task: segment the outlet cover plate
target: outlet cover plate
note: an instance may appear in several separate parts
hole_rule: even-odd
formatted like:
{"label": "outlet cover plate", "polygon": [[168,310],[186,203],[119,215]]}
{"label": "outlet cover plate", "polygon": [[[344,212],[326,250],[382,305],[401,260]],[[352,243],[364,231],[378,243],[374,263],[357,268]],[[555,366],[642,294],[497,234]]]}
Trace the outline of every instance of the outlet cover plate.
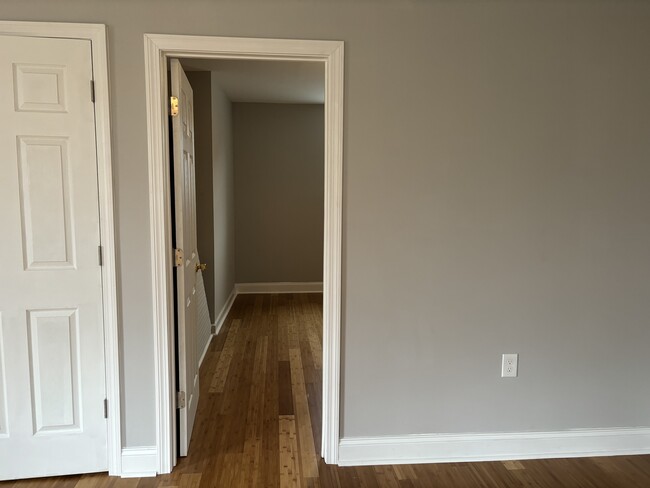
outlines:
{"label": "outlet cover plate", "polygon": [[502,354],[502,367],[501,376],[505,378],[508,377],[518,377],[518,354]]}

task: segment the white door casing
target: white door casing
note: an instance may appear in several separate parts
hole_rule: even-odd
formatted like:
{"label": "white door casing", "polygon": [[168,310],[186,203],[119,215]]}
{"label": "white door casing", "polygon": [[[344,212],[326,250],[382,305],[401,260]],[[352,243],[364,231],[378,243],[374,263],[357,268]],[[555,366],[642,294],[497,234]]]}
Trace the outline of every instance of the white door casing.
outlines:
{"label": "white door casing", "polygon": [[7,88],[0,104],[3,117],[0,122],[1,173],[0,184],[0,254],[3,258],[0,280],[0,387],[0,479],[7,479],[101,471],[107,470],[107,430],[103,403],[106,397],[102,292],[102,276],[99,259],[100,232],[97,151],[95,136],[95,112],[90,92],[93,75],[91,42],[87,40],[0,36],[0,85]]}
{"label": "white door casing", "polygon": [[144,34],[146,101],[148,128],[150,219],[152,266],[152,282],[155,354],[156,418],[157,435],[158,473],[169,473],[175,463],[174,425],[174,369],[173,308],[174,296],[169,262],[171,253],[171,233],[169,160],[167,63],[170,58],[253,59],[288,61],[310,61],[322,63],[325,69],[325,180],[323,304],[323,346],[322,435],[321,452],[326,462],[337,464],[339,450],[341,291],[341,276],[343,140],[344,42],[338,41],[293,40],[153,34]]}
{"label": "white door casing", "polygon": [[196,277],[198,270],[195,175],[193,90],[179,60],[171,59],[171,94],[178,99],[179,113],[172,117],[175,227],[175,246],[179,251],[176,264],[178,349],[178,388],[184,405],[176,405],[179,410],[179,456],[187,456],[199,397],[199,376],[197,343],[197,297]]}

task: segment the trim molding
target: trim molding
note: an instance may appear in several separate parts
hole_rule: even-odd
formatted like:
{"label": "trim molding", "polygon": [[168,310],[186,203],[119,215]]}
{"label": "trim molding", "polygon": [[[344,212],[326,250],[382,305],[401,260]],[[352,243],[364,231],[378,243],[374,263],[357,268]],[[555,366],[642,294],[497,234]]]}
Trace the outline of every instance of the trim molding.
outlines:
{"label": "trim molding", "polygon": [[203,351],[200,357],[199,362],[199,368],[203,361],[214,336],[218,334],[222,327],[225,321],[237,295],[234,286],[232,291],[221,310],[214,324],[212,324],[212,330],[210,338]]}
{"label": "trim molding", "polygon": [[323,282],[270,282],[268,283],[239,283],[235,284],[236,294],[260,294],[283,293],[318,293],[323,291]]}
{"label": "trim molding", "polygon": [[144,34],[146,105],[147,114],[151,251],[152,267],[152,295],[155,359],[156,431],[160,473],[170,473],[176,461],[174,399],[175,385],[173,363],[174,356],[172,267],[169,156],[167,113],[167,60],[171,57],[254,60],[303,61],[319,62],[323,64],[325,75],[324,246],[323,275],[323,326],[322,455],[327,463],[334,464],[338,463],[339,433],[341,281],[342,199],[343,150],[344,44],[340,41],[325,41]]}
{"label": "trim molding", "polygon": [[650,427],[637,428],[587,429],[547,432],[533,432],[482,434],[437,434],[375,437],[354,437],[341,439],[339,453],[339,466],[345,466],[432,463],[493,461],[580,457],[650,454]]}
{"label": "trim molding", "polygon": [[119,337],[118,293],[116,267],[116,243],[114,221],[113,182],[110,109],[107,30],[104,24],[85,24],[69,23],[0,21],[0,35],[32,36],[41,37],[85,39],[90,41],[95,89],[95,118],[97,153],[99,203],[100,219],[100,236],[103,252],[102,281],[106,391],[108,402],[107,437],[108,471],[110,475],[119,475],[121,471],[121,435]]}
{"label": "trim molding", "polygon": [[122,460],[122,478],[129,478],[152,477],[157,475],[158,457],[156,446],[144,446],[142,447],[135,447],[123,448],[121,452]]}
{"label": "trim molding", "polygon": [[214,326],[213,324],[214,331],[213,335],[217,335],[220,331],[233,305],[237,295],[236,286],[235,285],[222,309],[217,317]]}
{"label": "trim molding", "polygon": [[215,334],[211,333],[209,337],[209,339],[199,359],[198,366],[200,368],[211,343],[213,338]]}

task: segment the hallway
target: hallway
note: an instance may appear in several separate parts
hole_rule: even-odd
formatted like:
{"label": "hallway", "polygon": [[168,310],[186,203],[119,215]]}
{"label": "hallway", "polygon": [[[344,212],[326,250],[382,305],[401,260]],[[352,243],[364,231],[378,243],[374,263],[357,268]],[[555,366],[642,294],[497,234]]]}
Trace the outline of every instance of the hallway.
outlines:
{"label": "hallway", "polygon": [[315,486],[319,476],[321,412],[322,294],[238,295],[221,334],[213,340],[201,368],[201,396],[189,456],[180,460],[173,474],[164,478],[163,486],[180,484],[183,475],[192,474],[195,482],[203,486],[276,486],[279,479],[282,486],[302,486]]}

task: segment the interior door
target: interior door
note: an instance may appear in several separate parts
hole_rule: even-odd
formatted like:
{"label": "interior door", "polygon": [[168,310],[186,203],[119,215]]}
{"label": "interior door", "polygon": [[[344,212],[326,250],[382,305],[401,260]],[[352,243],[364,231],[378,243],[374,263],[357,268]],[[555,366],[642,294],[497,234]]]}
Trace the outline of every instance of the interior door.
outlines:
{"label": "interior door", "polygon": [[177,283],[178,377],[179,400],[177,405],[179,409],[179,456],[187,456],[199,397],[199,386],[197,340],[197,302],[196,275],[199,268],[197,248],[195,175],[194,140],[193,91],[179,61],[171,59],[171,84],[172,96],[178,98],[178,114],[172,117],[174,190],[175,210],[175,246],[177,250],[176,275]]}
{"label": "interior door", "polygon": [[7,36],[0,34],[0,83],[4,94],[0,99],[0,306],[0,480],[101,471],[107,470],[107,435],[104,414],[105,384],[101,276],[99,257],[100,238],[94,108],[91,95],[92,63],[90,42],[86,40]]}

